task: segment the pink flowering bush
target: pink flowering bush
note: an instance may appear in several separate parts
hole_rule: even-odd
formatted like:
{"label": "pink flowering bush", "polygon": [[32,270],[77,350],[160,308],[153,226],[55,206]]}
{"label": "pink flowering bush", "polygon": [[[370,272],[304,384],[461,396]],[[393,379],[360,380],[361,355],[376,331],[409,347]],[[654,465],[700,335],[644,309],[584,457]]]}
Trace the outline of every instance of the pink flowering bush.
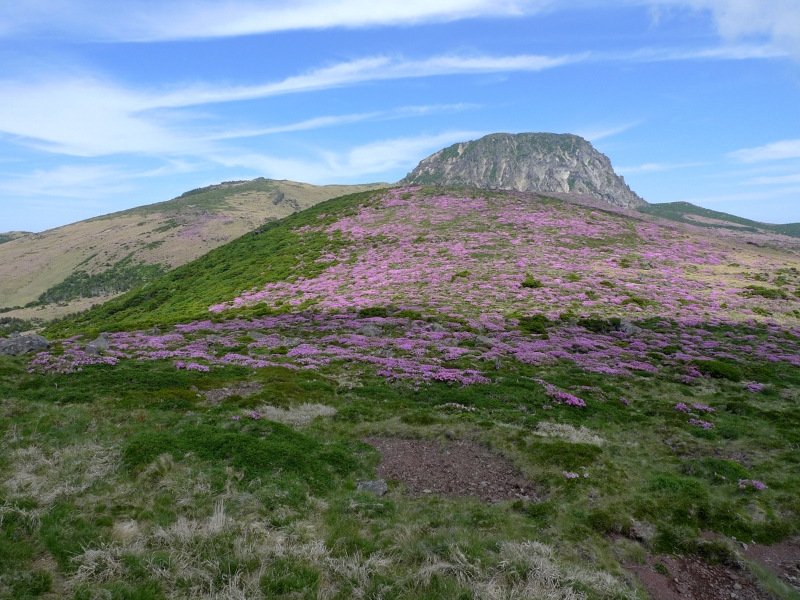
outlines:
{"label": "pink flowering bush", "polygon": [[743,479],[739,479],[738,484],[739,489],[753,489],[758,491],[762,490],[767,489],[767,486],[761,482],[757,480]]}
{"label": "pink flowering bush", "polygon": [[692,425],[700,427],[705,430],[710,429],[715,427],[714,423],[705,421],[698,419],[693,418],[688,421]]}

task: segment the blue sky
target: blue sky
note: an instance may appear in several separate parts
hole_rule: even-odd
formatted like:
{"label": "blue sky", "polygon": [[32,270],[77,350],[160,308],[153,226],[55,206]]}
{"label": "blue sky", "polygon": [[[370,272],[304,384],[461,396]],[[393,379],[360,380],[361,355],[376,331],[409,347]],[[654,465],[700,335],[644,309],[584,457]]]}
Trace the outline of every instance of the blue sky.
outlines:
{"label": "blue sky", "polygon": [[684,201],[769,222],[800,222],[800,0],[620,0],[604,2],[549,0],[324,0],[214,2],[203,0],[31,0],[0,5],[0,230],[40,231],[100,214],[172,198],[186,190],[226,180],[266,177],[320,183],[396,182],[426,156],[447,145],[495,132],[568,132],[584,136],[606,155],[635,191],[650,202]]}

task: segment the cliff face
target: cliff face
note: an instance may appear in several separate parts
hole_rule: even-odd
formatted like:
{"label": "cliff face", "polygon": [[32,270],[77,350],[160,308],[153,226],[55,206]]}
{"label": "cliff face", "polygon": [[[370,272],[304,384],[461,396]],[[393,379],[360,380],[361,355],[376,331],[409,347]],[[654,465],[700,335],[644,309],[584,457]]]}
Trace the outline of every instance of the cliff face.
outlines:
{"label": "cliff face", "polygon": [[542,192],[560,192],[586,194],[614,205],[633,208],[648,204],[629,188],[622,177],[616,175],[608,158],[596,150],[589,142],[578,136],[567,134],[533,133],[511,134],[498,133],[486,136],[478,140],[455,144],[436,153],[425,159],[399,183],[406,185],[463,186],[490,189]]}

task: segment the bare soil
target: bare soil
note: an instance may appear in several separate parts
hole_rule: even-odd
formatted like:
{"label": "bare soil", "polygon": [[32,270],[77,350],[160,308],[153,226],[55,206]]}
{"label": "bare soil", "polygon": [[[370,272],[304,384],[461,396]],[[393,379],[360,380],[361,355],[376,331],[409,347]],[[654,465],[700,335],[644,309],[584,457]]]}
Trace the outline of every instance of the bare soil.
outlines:
{"label": "bare soil", "polygon": [[[649,556],[646,565],[623,565],[630,571],[635,572],[651,597],[655,600],[720,600],[724,599],[753,600],[773,600],[773,596],[763,591],[759,586],[755,577],[746,570],[727,565],[709,565],[697,559],[689,558],[678,558],[663,556]],[[655,565],[659,563],[663,564],[669,572],[668,576],[655,571]]]}
{"label": "bare soil", "polygon": [[769,547],[757,544],[749,545],[745,553],[748,558],[758,561],[789,585],[800,593],[800,538],[794,538]]}
{"label": "bare soil", "polygon": [[379,450],[383,458],[378,470],[379,477],[402,482],[407,486],[409,495],[418,497],[429,494],[475,497],[487,502],[510,500],[517,498],[528,499],[533,495],[533,485],[513,469],[509,462],[476,444],[460,441],[445,444],[433,441],[386,438],[366,438],[364,441]]}

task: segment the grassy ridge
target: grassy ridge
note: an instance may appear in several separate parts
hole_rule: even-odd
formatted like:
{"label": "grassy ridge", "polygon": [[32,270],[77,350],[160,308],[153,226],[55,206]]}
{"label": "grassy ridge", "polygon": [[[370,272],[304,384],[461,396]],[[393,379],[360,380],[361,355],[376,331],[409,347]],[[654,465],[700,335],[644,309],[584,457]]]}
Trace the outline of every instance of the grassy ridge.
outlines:
{"label": "grassy ridge", "polygon": [[[779,225],[763,223],[729,214],[700,207],[687,202],[654,203],[637,209],[641,212],[670,220],[692,224],[698,226],[712,228],[727,228],[739,231],[748,231],[754,233],[763,230],[793,237],[800,237],[800,223],[779,224]],[[730,223],[730,225],[704,223],[686,218],[685,214],[689,214]]]}
{"label": "grassy ridge", "polygon": [[310,277],[329,267],[331,263],[314,263],[324,249],[329,250],[336,245],[336,240],[330,241],[327,235],[304,235],[302,239],[292,230],[307,225],[320,225],[333,222],[352,208],[373,198],[377,192],[362,192],[327,201],[277,222],[270,223],[183,266],[142,287],[110,301],[74,319],[59,323],[46,330],[45,335],[57,337],[101,328],[110,331],[119,331],[169,325],[209,317],[208,306],[230,299],[243,290],[248,290],[254,286],[301,276]]}

